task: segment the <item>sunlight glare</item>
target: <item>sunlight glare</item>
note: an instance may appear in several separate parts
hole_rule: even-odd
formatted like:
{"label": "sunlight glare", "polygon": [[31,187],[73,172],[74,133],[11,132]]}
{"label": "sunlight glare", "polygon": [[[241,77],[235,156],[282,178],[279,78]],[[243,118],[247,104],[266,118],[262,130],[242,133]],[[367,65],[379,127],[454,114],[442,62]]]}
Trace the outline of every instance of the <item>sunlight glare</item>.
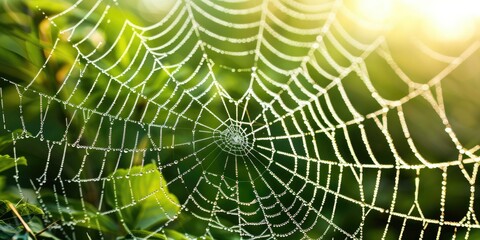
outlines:
{"label": "sunlight glare", "polygon": [[479,22],[480,14],[480,1],[472,0],[425,0],[421,1],[417,0],[403,0],[406,5],[420,14],[425,19],[426,23],[427,33],[433,37],[445,40],[457,40],[468,39],[474,34]]}
{"label": "sunlight glare", "polygon": [[368,19],[375,22],[380,22],[385,20],[391,16],[393,8],[393,0],[362,0],[357,2],[357,6],[362,15],[366,17]]}

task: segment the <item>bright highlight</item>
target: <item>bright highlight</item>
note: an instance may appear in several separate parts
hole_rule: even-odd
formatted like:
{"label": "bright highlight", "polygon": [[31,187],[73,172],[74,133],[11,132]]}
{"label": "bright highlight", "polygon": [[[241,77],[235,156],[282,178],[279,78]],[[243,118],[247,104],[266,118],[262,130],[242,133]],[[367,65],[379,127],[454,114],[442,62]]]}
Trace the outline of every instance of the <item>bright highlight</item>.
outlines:
{"label": "bright highlight", "polygon": [[471,38],[480,25],[480,1],[472,0],[358,0],[356,6],[361,15],[370,21],[375,22],[382,22],[390,18],[394,17],[402,21],[418,15],[418,19],[423,23],[424,31],[433,38],[450,41],[467,39]]}
{"label": "bright highlight", "polygon": [[468,0],[431,0],[417,1],[411,0],[406,2],[408,4],[426,18],[428,28],[433,36],[448,40],[457,40],[466,39],[472,37],[479,22],[480,16],[480,1]]}

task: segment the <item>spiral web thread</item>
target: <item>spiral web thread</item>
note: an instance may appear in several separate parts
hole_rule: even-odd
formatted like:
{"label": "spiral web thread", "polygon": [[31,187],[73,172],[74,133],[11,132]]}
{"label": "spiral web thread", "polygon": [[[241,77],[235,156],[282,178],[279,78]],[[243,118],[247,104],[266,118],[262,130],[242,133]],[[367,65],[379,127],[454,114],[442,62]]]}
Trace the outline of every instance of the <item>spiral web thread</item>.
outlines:
{"label": "spiral web thread", "polygon": [[[37,176],[24,176],[18,167],[15,178],[28,178],[37,192],[38,202],[43,203],[42,189],[47,183],[53,185],[54,195],[68,197],[67,190],[75,189],[82,198],[91,184],[97,185],[102,195],[105,184],[119,166],[145,164],[153,160],[165,176],[169,190],[180,197],[180,213],[189,212],[203,223],[205,236],[217,229],[230,232],[246,239],[334,237],[360,239],[366,237],[371,226],[380,226],[382,238],[409,236],[438,238],[458,236],[468,238],[478,233],[476,182],[479,162],[479,147],[463,145],[450,124],[444,104],[442,84],[454,71],[478,51],[480,41],[472,42],[456,56],[448,56],[429,48],[427,44],[417,43],[414,51],[423,52],[442,67],[423,82],[411,78],[396,60],[385,37],[385,26],[372,23],[358,16],[347,3],[340,1],[295,2],[291,0],[239,1],[176,1],[162,20],[149,26],[135,25],[128,17],[115,15],[124,10],[121,2],[79,0],[59,14],[45,16],[57,34],[52,47],[45,50],[47,58],[35,77],[26,83],[18,83],[2,78],[5,84],[14,90],[18,106],[9,111],[4,110],[5,92],[2,88],[2,127],[9,132],[19,127],[30,134],[15,135],[15,147],[25,141],[41,141],[49,155],[44,160],[45,170]],[[444,130],[436,134],[448,140],[458,158],[440,160],[420,150],[423,140],[411,128],[410,114],[403,110],[416,101],[422,102],[424,111],[431,111]],[[72,48],[77,55],[72,65],[68,66],[55,94],[45,94],[38,87],[52,59],[62,54],[59,47]],[[52,108],[62,108],[71,114],[60,124],[65,133],[61,136],[50,135],[48,123]],[[91,215],[80,219],[65,215],[57,227],[69,239],[75,239],[75,226],[81,221],[97,224]],[[383,96],[377,81],[396,81],[406,88],[403,95],[393,100]],[[369,58],[374,55],[397,79],[381,79],[370,67]],[[100,31],[110,27],[110,18],[126,17],[123,26],[113,29],[104,42],[94,41]],[[465,187],[462,197],[449,202],[449,178],[459,179]],[[140,203],[134,202],[108,209],[100,199],[96,215],[111,215]],[[449,204],[466,205],[459,218],[449,217]],[[178,214],[174,214],[154,232],[161,232],[178,221]],[[87,179],[83,173],[86,163],[102,166]],[[39,119],[27,119],[25,114],[30,107],[40,112]],[[432,210],[426,211],[422,200],[434,197]],[[58,208],[69,207],[69,202],[57,197]],[[432,197],[423,194],[421,189],[437,189]],[[66,165],[75,165],[74,174],[65,174]],[[355,89],[363,89],[364,94],[354,100]],[[61,159],[59,166],[52,166],[53,157]],[[77,22],[63,20],[76,15]],[[147,172],[130,178],[142,178]],[[91,142],[81,139],[91,135]],[[436,180],[424,182],[430,176]],[[76,123],[80,128],[69,128]],[[114,168],[103,167],[113,163]]]}

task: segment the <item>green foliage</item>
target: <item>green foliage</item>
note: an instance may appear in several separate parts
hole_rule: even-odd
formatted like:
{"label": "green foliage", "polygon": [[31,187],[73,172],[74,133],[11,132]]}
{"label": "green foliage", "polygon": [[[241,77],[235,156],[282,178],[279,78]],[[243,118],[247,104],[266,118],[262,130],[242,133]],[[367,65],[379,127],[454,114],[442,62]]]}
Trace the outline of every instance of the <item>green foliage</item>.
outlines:
{"label": "green foliage", "polygon": [[[54,194],[50,194],[45,197],[45,200],[47,203],[46,207],[50,213],[54,216],[55,219],[60,219],[79,220],[76,224],[77,226],[89,229],[93,229],[108,233],[114,234],[119,232],[119,227],[116,220],[106,215],[97,214],[97,210],[89,203],[79,199],[73,199],[71,198],[67,199],[63,198],[65,197],[55,196],[62,199],[58,201],[66,201],[70,204],[68,208],[64,206],[55,204],[56,200]],[[86,218],[87,218],[87,221],[79,221]]]}
{"label": "green foliage", "polygon": [[[7,200],[0,200],[0,239],[58,239],[45,228],[41,219],[44,214],[43,210],[37,206],[33,204],[21,201],[16,205]],[[27,161],[25,157],[14,158],[8,155],[0,155],[0,173],[16,166],[22,165],[27,166]],[[23,131],[18,130],[8,134],[0,135],[0,151],[7,149],[13,141],[13,136],[23,134]],[[0,176],[0,191],[3,191],[5,186],[5,176]],[[17,198],[13,193],[8,192],[5,194],[0,192],[2,197]]]}
{"label": "green foliage", "polygon": [[[17,165],[22,165],[26,166],[27,165],[27,161],[24,157],[14,158],[8,155],[0,155],[0,172],[2,172],[11,168]],[[8,147],[13,140],[12,137],[16,134],[20,134],[22,130],[17,130],[10,134],[8,134],[0,135],[0,151],[1,151]]]}
{"label": "green foliage", "polygon": [[[190,147],[157,152],[152,143],[158,139],[164,143],[192,143],[190,131],[183,118],[208,126],[217,110],[229,104],[211,100],[201,108],[170,84],[172,79],[181,81],[195,75],[183,88],[207,92],[197,78],[210,73],[226,91],[237,99],[248,90],[255,91],[260,99],[269,99],[271,94],[264,90],[282,88],[279,92],[294,93],[275,96],[281,99],[311,91],[307,89],[289,89],[290,76],[276,76],[277,85],[258,76],[258,82],[268,84],[257,91],[250,85],[251,73],[221,69],[220,65],[250,68],[253,59],[216,53],[207,49],[212,66],[195,73],[197,54],[191,56],[191,60],[168,74],[150,57],[140,64],[145,45],[138,48],[128,46],[131,38],[134,44],[149,44],[133,36],[140,34],[127,26],[125,36],[120,35],[126,19],[143,26],[150,24],[136,7],[141,1],[122,1],[122,7],[114,7],[115,1],[83,1],[72,11],[53,20],[44,16],[54,16],[71,7],[74,1],[28,0],[0,0],[0,82],[3,122],[9,132],[0,137],[0,173],[22,165],[20,174],[0,176],[0,198],[14,202],[35,191],[44,209],[35,201],[21,202],[14,207],[21,216],[16,216],[6,200],[0,200],[0,239],[30,239],[34,237],[19,220],[24,219],[33,232],[44,238],[57,239],[46,228],[41,219],[60,225],[63,231],[74,231],[78,239],[91,238],[88,233],[100,231],[106,239],[191,239],[195,235],[210,234],[227,239],[240,238],[233,227],[227,230],[210,227],[215,217],[226,226],[231,227],[242,221],[265,223],[266,215],[279,215],[274,224],[285,223],[285,229],[291,228],[292,216],[278,209],[280,203],[298,210],[292,220],[314,215],[332,218],[327,221],[316,221],[319,235],[323,226],[331,227],[332,223],[349,232],[359,231],[353,222],[364,221],[366,214],[376,214],[365,207],[373,194],[372,206],[389,209],[394,194],[396,211],[405,214],[411,207],[416,178],[415,171],[401,171],[401,175],[387,169],[373,173],[370,168],[360,168],[361,188],[341,185],[358,181],[356,168],[337,171],[336,163],[328,166],[299,158],[289,161],[289,156],[272,153],[279,164],[296,163],[285,166],[296,173],[282,174],[283,169],[265,168],[264,176],[278,174],[275,178],[246,188],[244,180],[264,164],[238,164],[240,183],[224,175],[235,171],[221,160],[224,154],[195,147],[196,159],[191,162]],[[405,84],[382,58],[381,53],[388,50],[387,44],[353,68],[350,75],[342,76],[338,84],[331,84],[329,79],[305,63],[317,85],[329,91],[310,101],[323,106],[317,109],[326,113],[319,129],[302,130],[300,117],[307,123],[315,115],[313,107],[292,116],[274,120],[263,106],[254,106],[246,115],[261,116],[252,126],[266,125],[272,140],[283,135],[302,136],[302,143],[295,137],[275,140],[275,147],[284,152],[293,149],[295,157],[308,155],[317,150],[325,161],[336,161],[339,157],[354,154],[354,160],[363,164],[370,161],[373,154],[382,163],[396,163],[397,159],[390,159],[392,147],[409,163],[418,164],[418,158],[407,143],[395,110],[372,118],[381,108],[358,75],[365,66],[377,93],[385,100],[395,100],[414,92],[429,76],[419,77],[423,71],[430,74],[442,72],[418,58],[420,51],[401,51],[395,61],[423,65],[418,69],[400,66],[418,83]],[[478,81],[467,81],[462,69],[438,85],[437,93],[421,94],[428,101],[445,91],[446,111],[439,105],[435,110],[450,114],[455,111],[457,116],[448,116],[460,140],[470,139],[465,148],[477,149],[479,108],[474,104],[458,104],[455,95],[476,97]],[[417,97],[401,104],[413,141],[427,160],[442,162],[457,158],[457,150],[443,150],[450,140],[438,134],[444,132],[444,123],[432,128],[437,113],[424,111]],[[422,170],[419,205],[427,219],[439,210],[441,174]],[[461,202],[469,192],[461,174],[449,171],[448,176],[448,202]],[[204,195],[212,214],[210,223],[193,215],[188,201],[191,188]],[[346,67],[350,63],[326,37],[324,53],[318,53],[309,60],[313,62],[326,54]],[[287,54],[302,56],[306,54],[295,47],[286,46],[267,33],[260,37]],[[231,202],[214,196],[221,191],[226,195],[241,195],[236,200],[239,213],[214,215],[217,208],[227,211]],[[235,44],[217,41],[207,35],[203,42],[226,49],[231,44],[233,52],[251,48],[246,44]],[[365,120],[359,134],[349,108],[344,107],[347,97]],[[261,47],[263,55],[275,65],[289,68],[294,65]],[[179,173],[205,176],[198,188],[188,179],[183,183],[173,180]],[[171,65],[185,59],[186,47],[177,50],[170,58],[160,59],[163,65]],[[327,128],[331,112],[349,123],[344,129]],[[365,233],[366,238],[380,238],[383,233],[382,225]],[[184,156],[186,161],[161,172],[157,168]],[[179,128],[162,128],[159,136],[150,128],[152,124],[171,125]],[[326,191],[323,200],[316,195],[310,195],[311,188]],[[351,209],[352,203],[337,196],[357,200],[362,209]],[[289,191],[280,200],[271,196],[286,187]],[[97,2],[100,10],[111,6],[102,23],[103,11],[91,11]],[[311,199],[311,205],[322,203],[318,212],[302,204]],[[464,203],[451,210],[457,222]],[[381,115],[389,131],[375,127]],[[237,30],[219,28],[228,36],[237,36]],[[34,185],[33,189],[24,189],[21,196],[11,189]],[[184,46],[193,46],[201,39],[190,37]],[[21,136],[28,136],[14,143],[16,153],[12,155],[11,142]],[[158,40],[158,44],[169,40],[176,31]],[[58,33],[79,22],[83,23],[69,31]],[[294,34],[280,33],[282,37],[297,39]],[[78,53],[93,53],[77,61]],[[259,67],[267,76],[275,75],[266,68]],[[308,141],[318,141],[318,149],[313,149]],[[325,68],[325,72],[335,72],[326,61]],[[469,105],[472,110],[462,111],[459,105]],[[203,26],[211,30],[215,25],[207,21]],[[155,158],[158,165],[142,163]],[[477,63],[472,61],[472,70],[476,75]],[[465,164],[466,171],[474,172],[471,165]],[[467,121],[472,127],[460,131]],[[196,168],[189,164],[197,161],[202,165]],[[264,203],[273,207],[264,213]],[[247,220],[243,219],[250,211],[254,216]],[[348,41],[335,44],[351,47]],[[371,146],[365,152],[366,141],[367,137]],[[228,13],[218,11],[219,16],[228,17]],[[463,82],[469,88],[460,88],[458,82]],[[394,143],[383,135],[388,131]],[[284,101],[296,106],[295,99]],[[85,38],[98,25],[92,37]],[[112,81],[112,76],[118,76],[119,83]],[[333,33],[333,39],[344,41]],[[330,141],[336,146],[331,150]],[[298,85],[304,81],[296,79]],[[181,201],[185,209],[181,211]]]}
{"label": "green foliage", "polygon": [[40,218],[45,213],[40,208],[32,204],[23,202],[16,205],[17,206],[6,200],[0,200],[0,239],[58,239],[45,228]]}
{"label": "green foliage", "polygon": [[[34,205],[27,203],[20,203],[15,207],[17,211],[22,217],[29,216],[40,216],[44,214],[44,212],[38,207]],[[12,210],[9,206],[10,201],[4,200],[0,200],[0,216],[10,218],[12,214]]]}
{"label": "green foliage", "polygon": [[[88,229],[98,230],[112,236],[123,237],[123,239],[134,239],[140,237],[148,237],[152,239],[189,239],[185,235],[174,230],[169,229],[159,233],[152,232],[158,225],[167,221],[178,214],[180,210],[180,205],[175,195],[169,192],[165,180],[155,164],[150,164],[143,166],[136,166],[129,169],[119,169],[107,178],[105,189],[105,199],[108,206],[113,209],[119,209],[116,215],[106,215],[98,214],[98,210],[91,204],[81,199],[67,198],[53,194],[45,194],[46,207],[54,219],[61,219],[78,220],[76,226]],[[9,205],[10,201],[6,200],[0,200],[0,239],[33,239],[37,237],[44,239],[58,239],[51,233],[46,231],[41,219],[44,214],[43,210],[34,204],[22,202],[14,206],[17,212],[34,233],[41,232],[38,236],[33,236],[25,228],[14,213]],[[0,155],[0,172],[4,171],[19,165],[28,165],[25,157],[12,158],[8,155]],[[12,133],[0,135],[0,150],[6,150],[13,141],[13,136],[24,134],[20,129]],[[5,178],[0,175],[0,191],[4,188]],[[2,194],[3,197],[16,198],[13,193]],[[56,204],[58,201],[70,203],[68,207]],[[130,231],[134,236],[125,233]],[[120,218],[125,225],[121,224]]]}
{"label": "green foliage", "polygon": [[177,199],[173,194],[169,193],[165,180],[154,164],[149,164],[144,166],[136,166],[130,169],[119,169],[113,175],[108,178],[113,180],[107,182],[105,194],[106,202],[111,206],[120,210],[118,213],[121,218],[125,220],[125,224],[132,229],[149,229],[160,223],[164,222],[178,214],[180,207]]}
{"label": "green foliage", "polygon": [[123,238],[119,238],[127,240],[131,239],[146,238],[154,240],[165,240],[170,239],[181,240],[185,240],[190,239],[190,238],[181,233],[178,232],[173,230],[168,230],[162,231],[165,233],[160,233],[152,232],[145,230],[132,230],[132,235],[128,235]]}
{"label": "green foliage", "polygon": [[[16,206],[15,207],[20,216],[25,217],[40,216],[44,214],[42,210],[36,206],[33,205],[28,203],[21,203]],[[13,219],[14,215],[13,211],[9,205],[10,202],[6,200],[0,200],[0,217],[1,215],[3,220],[8,219]]]}
{"label": "green foliage", "polygon": [[19,136],[24,134],[22,130],[18,129],[18,130],[11,132],[13,133],[4,134],[0,135],[0,151],[2,151],[8,147],[10,146],[10,145],[13,141],[13,136]]}
{"label": "green foliage", "polygon": [[[178,200],[175,195],[169,193],[165,180],[154,164],[149,164],[144,166],[136,166],[129,169],[118,169],[115,173],[108,177],[105,188],[105,200],[108,206],[112,209],[118,210],[115,215],[110,214],[108,215],[99,214],[97,209],[89,203],[78,199],[66,199],[61,196],[50,194],[43,199],[47,202],[47,209],[57,219],[77,220],[77,226],[101,231],[108,235],[120,237],[131,231],[135,237],[140,237],[149,236],[153,239],[188,239],[182,234],[173,230],[166,230],[164,234],[149,232],[155,230],[155,227],[167,221],[178,214],[180,209]],[[61,202],[69,202],[69,208],[55,204],[57,198]],[[134,237],[126,235],[125,239],[131,239]],[[84,219],[89,219],[86,221],[80,221]]]}
{"label": "green foliage", "polygon": [[0,155],[0,172],[4,171],[17,165],[27,165],[27,161],[24,157],[14,158],[13,158],[8,155]]}

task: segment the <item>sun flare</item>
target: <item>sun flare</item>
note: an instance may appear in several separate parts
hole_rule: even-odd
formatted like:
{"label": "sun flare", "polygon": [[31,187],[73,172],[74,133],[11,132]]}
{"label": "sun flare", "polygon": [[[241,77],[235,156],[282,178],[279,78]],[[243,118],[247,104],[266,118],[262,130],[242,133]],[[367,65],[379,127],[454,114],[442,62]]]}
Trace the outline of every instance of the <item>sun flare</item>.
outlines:
{"label": "sun flare", "polygon": [[480,15],[480,1],[468,0],[430,0],[418,1],[408,0],[407,3],[425,17],[430,33],[437,37],[444,39],[456,40],[471,38],[478,26]]}
{"label": "sun flare", "polygon": [[418,18],[423,24],[423,29],[430,37],[445,40],[462,40],[471,38],[480,27],[480,1],[468,0],[358,0],[357,5],[358,9],[363,16],[372,21],[385,21],[392,18],[400,19],[400,21],[411,20],[410,16],[418,16]]}

